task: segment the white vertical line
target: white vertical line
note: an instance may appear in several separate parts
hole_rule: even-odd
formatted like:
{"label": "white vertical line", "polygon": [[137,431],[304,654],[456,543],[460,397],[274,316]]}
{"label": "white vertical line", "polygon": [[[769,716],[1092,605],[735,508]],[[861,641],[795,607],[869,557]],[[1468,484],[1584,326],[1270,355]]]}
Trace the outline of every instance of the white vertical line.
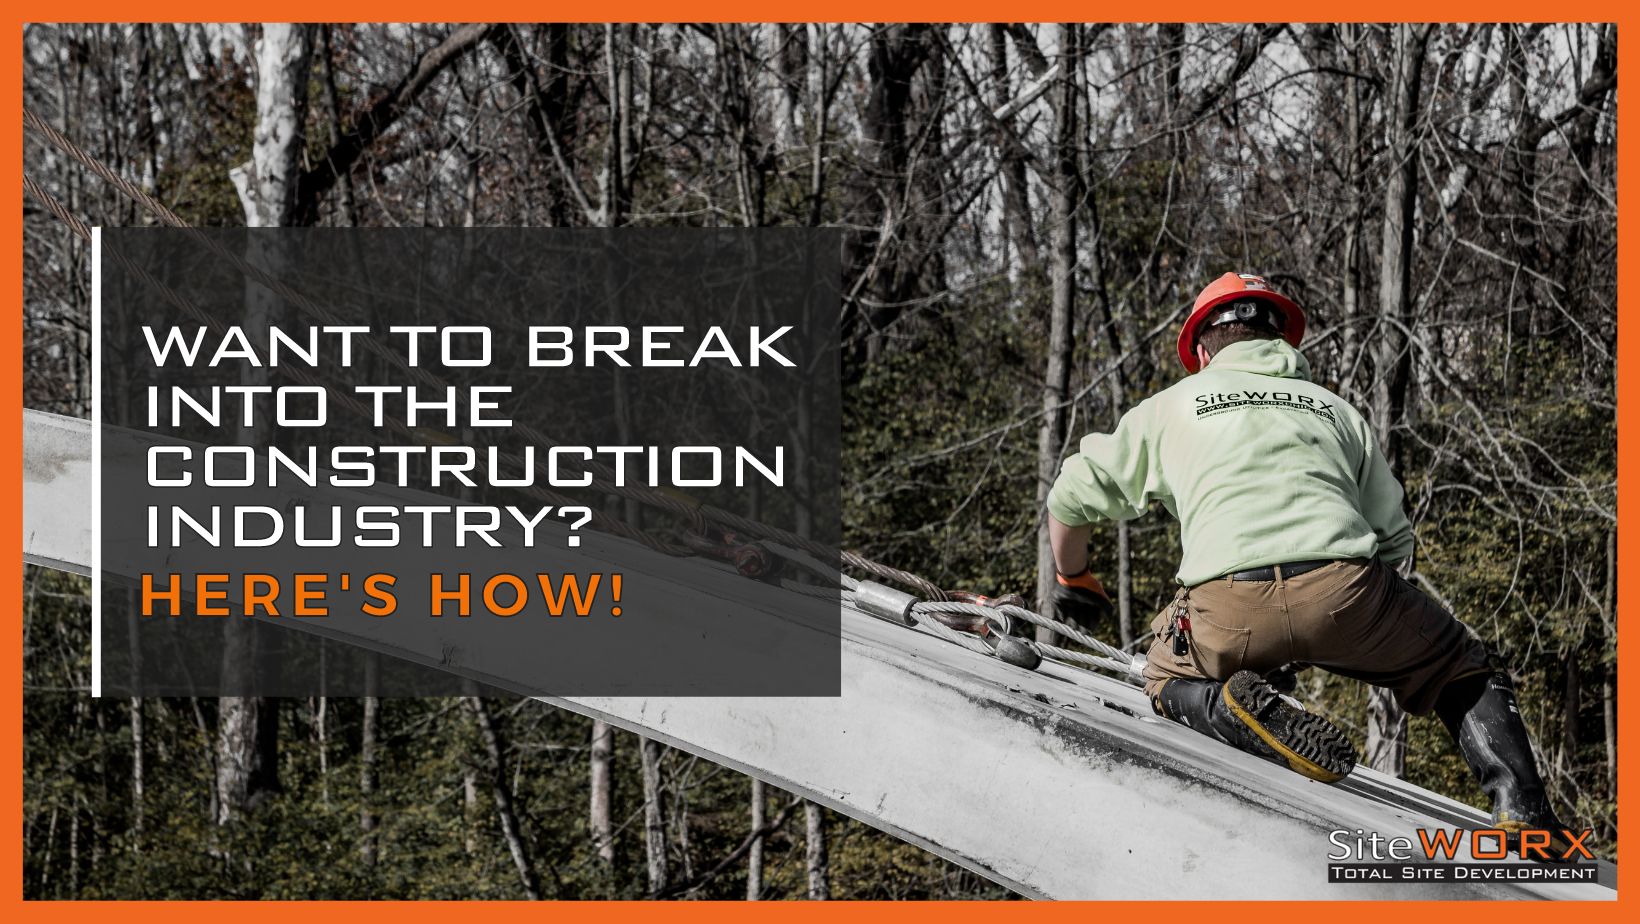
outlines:
{"label": "white vertical line", "polygon": [[101,499],[102,433],[101,362],[102,312],[101,227],[92,227],[91,370],[92,469],[91,490],[91,609],[92,619],[91,642],[91,696],[102,696],[102,596]]}

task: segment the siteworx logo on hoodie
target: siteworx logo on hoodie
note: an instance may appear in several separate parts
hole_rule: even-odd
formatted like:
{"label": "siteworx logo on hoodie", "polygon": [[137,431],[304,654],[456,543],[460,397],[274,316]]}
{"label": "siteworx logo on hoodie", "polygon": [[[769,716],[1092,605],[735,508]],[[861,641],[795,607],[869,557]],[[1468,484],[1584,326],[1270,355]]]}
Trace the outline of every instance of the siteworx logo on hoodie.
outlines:
{"label": "siteworx logo on hoodie", "polygon": [[1262,407],[1271,407],[1310,412],[1329,421],[1337,422],[1330,404],[1310,396],[1284,391],[1249,391],[1201,394],[1195,395],[1196,417],[1200,418],[1230,411]]}

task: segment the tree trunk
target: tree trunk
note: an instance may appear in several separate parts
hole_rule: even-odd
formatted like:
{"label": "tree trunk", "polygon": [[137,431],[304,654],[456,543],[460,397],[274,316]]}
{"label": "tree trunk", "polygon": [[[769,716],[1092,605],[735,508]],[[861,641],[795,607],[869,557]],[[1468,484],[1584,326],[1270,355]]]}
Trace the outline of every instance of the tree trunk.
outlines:
{"label": "tree trunk", "polygon": [[69,882],[69,895],[78,897],[80,889],[80,846],[80,817],[77,804],[72,809],[70,819],[68,842]]}
{"label": "tree trunk", "polygon": [[605,47],[608,113],[609,119],[604,165],[601,179],[603,188],[602,223],[605,227],[616,227],[625,223],[630,209],[631,195],[629,171],[634,141],[631,120],[632,90],[632,66],[628,49],[623,49],[620,38],[629,38],[631,26],[624,24],[605,24]]}
{"label": "tree trunk", "polygon": [[132,799],[132,829],[134,836],[133,845],[134,849],[140,851],[145,818],[144,791],[144,721],[143,700],[139,697],[132,697],[130,701],[130,720],[132,759],[131,795]]}
{"label": "tree trunk", "polygon": [[[1361,26],[1351,23],[1339,26],[1342,46],[1338,67],[1347,75],[1343,77],[1345,128],[1343,170],[1346,201],[1345,207],[1341,304],[1345,321],[1341,331],[1341,353],[1346,363],[1352,362],[1360,335],[1356,320],[1360,314],[1360,285],[1362,209],[1361,182],[1361,96],[1360,81],[1356,74],[1359,64],[1358,48],[1361,37]],[[1340,386],[1349,394],[1348,382],[1343,382]]]}
{"label": "tree trunk", "polygon": [[808,898],[812,900],[830,900],[829,875],[829,861],[827,845],[826,818],[822,807],[812,802],[804,801],[805,821],[805,852]]}
{"label": "tree trunk", "polygon": [[[625,219],[624,159],[621,146],[626,135],[624,121],[626,114],[621,91],[622,71],[617,54],[617,26],[605,25],[605,47],[609,125],[603,169],[600,176],[602,197],[597,223],[606,228],[618,227]],[[592,723],[589,765],[589,824],[597,855],[605,864],[612,864],[615,857],[612,812],[614,728],[596,718]],[[625,414],[621,380],[617,377],[615,397],[618,405],[619,421],[623,428],[630,426]],[[628,498],[623,512],[631,514],[637,504]],[[606,287],[614,283],[606,278]]]}
{"label": "tree trunk", "polygon": [[279,227],[291,225],[295,216],[296,192],[303,148],[312,43],[312,27],[302,24],[266,23],[256,45],[257,83],[257,117],[251,161],[230,171],[249,227]]}
{"label": "tree trunk", "polygon": [[[1111,370],[1104,379],[1112,431],[1118,426],[1126,408],[1129,378],[1124,365],[1125,343],[1134,341],[1137,335],[1125,329],[1127,317],[1118,318],[1110,292],[1106,227],[1098,202],[1084,186],[1079,185],[1075,209],[1087,206],[1092,232],[1090,264],[1094,275],[1096,302],[1100,310]],[[1117,540],[1115,580],[1114,584],[1118,635],[1124,649],[1134,642],[1133,582],[1131,521],[1123,520],[1116,523]],[[1080,168],[1080,157],[1073,163]]]}
{"label": "tree trunk", "polygon": [[778,152],[783,153],[794,150],[803,144],[798,117],[805,83],[809,68],[808,25],[800,23],[794,24],[777,23],[773,26],[772,37],[775,46],[773,51],[776,67],[776,78],[774,90],[775,136]]}
{"label": "tree trunk", "polygon": [[475,855],[478,848],[476,833],[477,801],[477,777],[472,767],[468,766],[463,769],[463,850],[469,856]]}
{"label": "tree trunk", "polygon": [[[1040,254],[1030,208],[1026,154],[1015,133],[1015,117],[1010,112],[1002,118],[997,144],[1001,170],[1004,232],[1002,242],[1004,247],[1013,246],[1018,259],[1007,261],[1016,284],[1040,279]],[[1013,100],[1013,90],[1009,82],[1006,38],[1007,27],[1001,24],[990,24],[988,34],[994,92],[993,105],[1000,110]]]}
{"label": "tree trunk", "polygon": [[[1050,600],[1055,583],[1055,565],[1049,537],[1046,509],[1048,495],[1059,469],[1066,442],[1070,367],[1074,343],[1072,331],[1075,302],[1076,232],[1076,208],[1078,200],[1076,76],[1079,72],[1077,25],[1061,25],[1061,71],[1053,98],[1055,118],[1055,179],[1050,192],[1052,207],[1049,322],[1041,403],[1043,413],[1038,434],[1037,510],[1041,511],[1037,534],[1037,611],[1058,618]],[[1037,627],[1036,640],[1051,643],[1055,634],[1049,629]]]}
{"label": "tree trunk", "polygon": [[[333,66],[332,27],[328,24],[321,27],[320,61],[321,65],[321,83],[329,131],[329,143],[333,147],[341,142],[343,134],[342,121]],[[359,222],[351,171],[347,171],[341,175],[343,216],[348,227],[356,227]]]}
{"label": "tree trunk", "polygon": [[574,224],[579,187],[575,178],[575,140],[572,130],[576,120],[569,118],[569,26],[557,22],[535,26],[535,34],[544,37],[544,48],[540,55],[546,68],[545,77],[539,76],[524,45],[525,35],[522,26],[500,25],[491,32],[492,39],[505,59],[514,88],[525,101],[525,115],[536,137],[538,155],[555,166],[546,179],[547,221],[552,227],[567,227]]}
{"label": "tree trunk", "polygon": [[760,833],[766,822],[766,796],[765,785],[759,778],[751,777],[750,810],[749,826],[752,833],[752,841],[748,851],[747,860],[748,866],[746,899],[752,901],[760,900],[762,894],[764,837]]}
{"label": "tree trunk", "polygon": [[[329,773],[328,696],[317,696],[314,705],[314,717],[316,744],[318,755],[321,796],[321,806],[328,811],[331,804],[331,784]],[[321,665],[321,674],[326,669]]]}
{"label": "tree trunk", "polygon": [[217,739],[216,806],[216,823],[225,825],[262,802],[267,795],[277,790],[277,701],[262,697],[224,697],[220,700]]}
{"label": "tree trunk", "polygon": [[[1402,468],[1398,428],[1405,414],[1411,365],[1410,331],[1412,326],[1411,275],[1415,229],[1421,82],[1425,53],[1431,26],[1391,25],[1394,55],[1385,106],[1386,153],[1391,160],[1385,187],[1380,266],[1378,323],[1372,350],[1374,369],[1372,420],[1385,455],[1398,475]],[[1366,765],[1396,777],[1404,775],[1407,719],[1387,690],[1374,687],[1369,694]]]}
{"label": "tree trunk", "polygon": [[[365,867],[374,867],[378,858],[377,830],[378,819],[374,809],[374,796],[376,784],[377,743],[380,699],[373,695],[366,695],[362,701],[360,763],[360,858]],[[371,653],[365,655],[365,681],[367,694],[375,692],[379,667],[378,655]]]}
{"label": "tree trunk", "polygon": [[671,822],[678,851],[678,864],[679,868],[676,879],[683,882],[693,881],[695,874],[693,864],[689,807],[689,770],[695,766],[696,761],[692,759],[686,766],[686,770],[675,778],[671,789],[673,814]]}
{"label": "tree trunk", "polygon": [[614,863],[614,836],[611,813],[612,778],[611,771],[614,749],[614,727],[599,719],[592,722],[589,764],[589,826],[598,857],[606,863]]}
{"label": "tree trunk", "polygon": [[1122,647],[1127,650],[1133,645],[1135,638],[1133,611],[1133,582],[1131,526],[1129,521],[1119,521],[1117,525],[1117,570],[1116,574],[1118,635]]}
{"label": "tree trunk", "polygon": [[668,857],[660,762],[664,746],[648,737],[640,737],[640,755],[644,804],[643,808],[645,831],[646,861],[650,894],[659,894],[669,885]]}
{"label": "tree trunk", "polygon": [[866,58],[869,87],[861,116],[862,156],[873,160],[876,172],[867,171],[858,179],[862,232],[852,240],[854,269],[865,276],[874,305],[868,308],[856,301],[844,307],[857,330],[845,329],[845,339],[863,339],[866,363],[878,359],[885,345],[884,332],[898,319],[917,289],[917,275],[908,251],[915,235],[903,205],[908,198],[908,171],[911,154],[911,113],[914,77],[932,53],[931,26],[921,23],[873,26]]}
{"label": "tree trunk", "polygon": [[[257,81],[256,122],[251,161],[230,171],[249,227],[278,227],[290,224],[293,218],[306,112],[312,29],[308,25],[266,23],[256,44]],[[216,790],[217,823],[227,824],[277,787],[277,702],[259,697],[224,697],[220,701]],[[257,672],[255,641],[239,623],[230,623],[224,646],[224,677],[251,677]],[[277,308],[264,288],[247,284],[247,320],[253,328],[259,323],[278,323]]]}

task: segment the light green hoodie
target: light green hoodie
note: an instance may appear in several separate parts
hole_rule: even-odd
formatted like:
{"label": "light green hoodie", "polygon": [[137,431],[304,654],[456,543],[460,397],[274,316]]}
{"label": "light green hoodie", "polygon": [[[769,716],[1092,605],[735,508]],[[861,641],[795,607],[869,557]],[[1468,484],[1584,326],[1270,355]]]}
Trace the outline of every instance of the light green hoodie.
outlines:
{"label": "light green hoodie", "polygon": [[1123,416],[1113,434],[1088,434],[1064,465],[1048,499],[1050,513],[1067,526],[1087,525],[1101,518],[1132,519],[1143,514],[1156,499],[1181,521],[1184,554],[1176,578],[1188,587],[1231,572],[1272,564],[1316,559],[1373,558],[1395,563],[1411,553],[1412,529],[1402,510],[1403,488],[1393,476],[1368,424],[1356,410],[1325,388],[1310,382],[1308,361],[1283,340],[1241,341],[1227,346],[1203,369],[1137,405]]}

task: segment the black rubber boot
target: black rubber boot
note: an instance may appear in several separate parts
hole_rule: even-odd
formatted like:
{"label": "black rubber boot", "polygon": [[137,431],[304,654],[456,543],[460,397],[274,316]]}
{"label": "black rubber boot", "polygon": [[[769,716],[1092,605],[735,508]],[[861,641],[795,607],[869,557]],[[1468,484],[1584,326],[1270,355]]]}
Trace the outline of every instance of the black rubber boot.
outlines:
{"label": "black rubber boot", "polygon": [[1328,783],[1339,781],[1353,769],[1358,758],[1348,738],[1327,720],[1289,704],[1257,672],[1242,670],[1223,683],[1204,680],[1172,679],[1163,684],[1151,701],[1157,713],[1234,747],[1285,766],[1309,778]]}
{"label": "black rubber boot", "polygon": [[1558,859],[1568,846],[1563,834],[1564,828],[1551,807],[1535,761],[1509,675],[1496,671],[1465,676],[1447,685],[1437,701],[1436,710],[1491,803],[1492,819],[1496,827],[1510,833],[1511,848],[1518,848],[1519,832],[1529,829],[1548,830],[1553,836],[1546,859]]}

